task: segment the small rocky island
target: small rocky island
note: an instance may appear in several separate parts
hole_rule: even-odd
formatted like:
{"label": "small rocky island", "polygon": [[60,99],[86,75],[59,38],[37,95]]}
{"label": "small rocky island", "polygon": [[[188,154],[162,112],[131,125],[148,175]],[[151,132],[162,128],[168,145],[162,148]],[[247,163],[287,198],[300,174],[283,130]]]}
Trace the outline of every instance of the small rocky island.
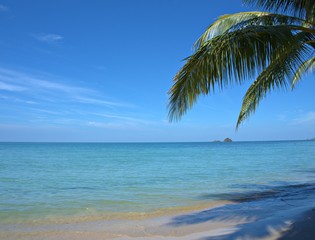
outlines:
{"label": "small rocky island", "polygon": [[228,138],[226,138],[225,137],[224,142],[232,142],[232,139]]}
{"label": "small rocky island", "polygon": [[[232,142],[232,139],[228,138],[226,138],[222,141],[225,142]],[[214,140],[211,142],[222,142],[219,140]]]}

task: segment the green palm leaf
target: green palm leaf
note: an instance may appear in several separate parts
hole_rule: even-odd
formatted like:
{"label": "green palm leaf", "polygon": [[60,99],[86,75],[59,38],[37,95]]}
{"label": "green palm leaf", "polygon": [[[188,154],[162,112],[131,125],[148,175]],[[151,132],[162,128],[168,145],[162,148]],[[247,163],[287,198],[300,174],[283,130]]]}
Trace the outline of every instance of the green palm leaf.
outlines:
{"label": "green palm leaf", "polygon": [[292,77],[296,75],[296,69],[303,65],[303,60],[309,57],[312,53],[312,49],[303,43],[310,37],[308,33],[301,32],[295,36],[295,41],[283,51],[282,50],[280,54],[276,54],[274,59],[272,59],[270,65],[263,71],[253,83],[247,91],[244,97],[242,107],[238,118],[237,125],[237,129],[242,121],[250,116],[256,109],[260,101],[272,90],[277,88],[282,89],[286,89],[290,84]]}
{"label": "green palm leaf", "polygon": [[261,7],[266,10],[269,11],[279,12],[284,13],[291,14],[298,17],[303,18],[308,21],[314,23],[315,4],[315,0],[243,0],[244,3],[247,4],[259,7]]}
{"label": "green palm leaf", "polygon": [[312,72],[315,68],[315,57],[312,58],[302,63],[297,70],[294,75],[291,86],[291,89],[293,89],[298,81],[301,80],[303,74],[304,74],[308,71]]}
{"label": "green palm leaf", "polygon": [[279,14],[275,14],[266,12],[240,12],[242,13],[230,14],[224,15],[218,18],[219,19],[207,28],[207,29],[197,41],[194,45],[194,48],[197,49],[203,45],[206,42],[212,38],[224,34],[225,32],[237,30],[251,25],[281,25],[285,24],[287,25],[306,26],[310,25],[302,19]]}
{"label": "green palm leaf", "polygon": [[174,79],[175,83],[169,92],[170,96],[169,113],[170,120],[178,120],[195,102],[200,94],[207,94],[215,90],[215,87],[222,88],[234,83],[242,83],[247,79],[254,77],[258,71],[262,71],[269,63],[275,54],[279,54],[280,50],[285,51],[294,39],[294,34],[284,26],[249,26],[247,28],[225,34],[214,38],[205,43],[195,54],[188,58],[186,63],[180,71],[176,75]]}
{"label": "green palm leaf", "polygon": [[[200,96],[212,93],[217,89],[222,89],[233,84],[241,84],[247,80],[256,79],[245,94],[236,127],[254,112],[262,99],[273,89],[286,89],[290,85],[294,87],[296,83],[307,70],[312,70],[315,65],[315,23],[314,19],[315,0],[244,0],[244,2],[257,6],[269,11],[276,11],[276,13],[262,12],[245,12],[220,16],[205,32],[196,42],[194,54],[187,58],[185,64],[175,76],[173,85],[169,92],[169,120],[178,120],[190,109]],[[288,16],[283,14],[293,14]]]}

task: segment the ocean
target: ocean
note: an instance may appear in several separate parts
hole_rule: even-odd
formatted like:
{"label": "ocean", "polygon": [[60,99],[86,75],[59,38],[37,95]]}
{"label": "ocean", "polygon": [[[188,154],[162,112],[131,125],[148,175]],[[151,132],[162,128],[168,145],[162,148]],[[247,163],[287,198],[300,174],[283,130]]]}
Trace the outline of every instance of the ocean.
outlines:
{"label": "ocean", "polygon": [[274,188],[315,182],[315,141],[268,141],[270,142],[194,143],[0,143],[0,224],[38,222],[48,220],[90,218],[108,218],[112,216],[118,216],[122,217],[126,214],[143,214],[169,210],[184,207],[188,207],[221,200],[232,194],[236,195],[244,193],[269,191]]}

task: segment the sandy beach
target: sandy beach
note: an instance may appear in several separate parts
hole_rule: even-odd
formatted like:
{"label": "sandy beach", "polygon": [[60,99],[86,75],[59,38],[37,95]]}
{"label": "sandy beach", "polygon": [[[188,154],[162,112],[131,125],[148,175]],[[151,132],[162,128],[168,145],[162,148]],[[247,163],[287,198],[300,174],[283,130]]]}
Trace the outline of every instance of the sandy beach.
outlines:
{"label": "sandy beach", "polygon": [[138,239],[166,240],[183,239],[217,240],[232,239],[282,239],[280,240],[289,239],[314,239],[315,235],[315,210],[314,206],[315,194],[315,185],[311,184],[303,184],[283,187],[263,192],[238,195],[232,194],[224,197],[231,202],[225,202],[219,205],[197,210],[187,210],[175,213],[161,215],[142,217],[132,217],[124,219],[109,219],[89,220],[74,222],[50,222],[25,225],[4,225],[0,226],[0,238],[9,240],[14,239],[72,239],[91,239],[95,240],[104,239],[115,239],[119,240]]}

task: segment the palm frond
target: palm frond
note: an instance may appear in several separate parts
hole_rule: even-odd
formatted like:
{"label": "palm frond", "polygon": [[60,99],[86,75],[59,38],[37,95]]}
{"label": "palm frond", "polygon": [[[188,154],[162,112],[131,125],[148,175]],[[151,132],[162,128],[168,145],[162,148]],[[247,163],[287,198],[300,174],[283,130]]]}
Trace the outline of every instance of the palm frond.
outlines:
{"label": "palm frond", "polygon": [[276,88],[286,89],[290,82],[292,78],[296,73],[296,69],[303,65],[303,61],[309,57],[312,53],[312,49],[308,45],[303,43],[309,39],[309,34],[302,32],[295,36],[296,40],[291,42],[290,46],[287,46],[287,50],[275,55],[275,58],[271,60],[270,64],[257,78],[250,87],[246,93],[244,97],[241,110],[238,119],[236,127],[237,129],[241,123],[253,113],[254,113],[259,103],[267,94],[267,93]]}
{"label": "palm frond", "polygon": [[207,94],[215,89],[216,87],[221,88],[234,83],[241,83],[246,80],[253,77],[267,66],[276,54],[280,54],[280,50],[285,52],[291,42],[295,40],[293,32],[284,25],[274,26],[259,26],[250,26],[215,37],[204,43],[193,55],[188,58],[186,63],[180,71],[176,75],[174,79],[174,84],[169,93],[170,97],[169,102],[169,116],[170,120],[179,120],[182,115],[194,104],[200,94]]}
{"label": "palm frond", "polygon": [[226,32],[235,31],[246,27],[252,25],[265,25],[269,26],[274,25],[284,25],[309,26],[309,24],[302,19],[279,14],[275,14],[266,12],[242,12],[240,13],[224,15],[218,18],[219,19],[207,28],[207,29],[197,41],[194,45],[194,48],[197,49],[212,38],[223,34]]}
{"label": "palm frond", "polygon": [[306,72],[310,70],[314,70],[315,68],[315,57],[312,58],[307,60],[301,64],[295,73],[292,81],[291,88],[292,89],[293,89],[298,81],[301,80],[302,75],[306,73]]}
{"label": "palm frond", "polygon": [[239,12],[241,13],[231,14],[226,14],[219,17],[214,23],[210,25],[202,35],[196,42],[194,46],[196,50],[197,49],[205,42],[212,38],[220,35],[224,33],[229,30],[232,26],[241,22],[244,21],[254,18],[258,16],[262,16],[269,13],[259,12]]}
{"label": "palm frond", "polygon": [[180,119],[193,105],[201,94],[210,94],[217,88],[221,89],[232,84],[242,84],[245,80],[257,77],[246,93],[244,97],[236,128],[255,111],[261,100],[273,89],[286,89],[290,84],[292,89],[301,78],[304,73],[315,68],[315,0],[243,0],[243,2],[260,8],[268,12],[246,12],[224,15],[218,18],[195,43],[194,47],[195,53],[186,59],[186,63],[175,76],[173,86],[169,92],[169,117],[171,121]]}
{"label": "palm frond", "polygon": [[269,11],[280,13],[291,14],[294,16],[302,18],[313,23],[314,23],[315,4],[315,0],[243,0],[243,3],[263,8],[264,10]]}

